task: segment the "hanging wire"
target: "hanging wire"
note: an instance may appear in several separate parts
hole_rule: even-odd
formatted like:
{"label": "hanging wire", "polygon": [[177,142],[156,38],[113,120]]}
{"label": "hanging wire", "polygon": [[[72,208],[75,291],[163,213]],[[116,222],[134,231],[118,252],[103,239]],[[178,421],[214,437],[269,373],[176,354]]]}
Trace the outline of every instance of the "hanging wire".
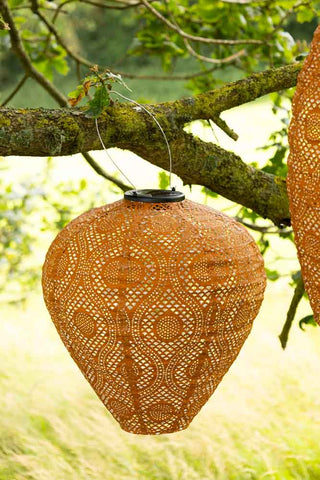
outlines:
{"label": "hanging wire", "polygon": [[215,139],[217,144],[219,145],[219,140],[213,126],[213,123],[210,118],[208,121],[209,126],[211,129],[213,135]]}
{"label": "hanging wire", "polygon": [[[170,189],[172,189],[172,156],[170,146],[166,135],[162,127],[156,118],[149,110],[139,103],[132,99],[127,97],[122,94],[118,92],[113,90],[113,91],[109,93],[114,93],[124,99],[136,105],[146,112],[154,121],[158,127],[162,134],[166,143],[167,148],[169,157],[169,181]],[[126,179],[129,184],[133,186],[136,191],[137,189],[133,182],[129,180],[129,179],[112,158],[107,149],[102,139],[99,128],[97,119],[96,117],[95,123],[98,136],[101,144],[108,157],[115,167],[122,175]]]}
{"label": "hanging wire", "polygon": [[99,139],[102,146],[108,157],[116,168],[122,175],[127,181],[129,184],[133,186],[136,191],[137,189],[133,182],[131,181],[130,180],[120,168],[117,164],[112,158],[107,149],[102,139],[99,128],[97,119],[96,117],[95,122],[96,128]]}
{"label": "hanging wire", "polygon": [[148,114],[154,121],[158,127],[162,134],[166,143],[167,148],[169,157],[169,170],[170,174],[169,177],[169,181],[170,189],[172,189],[172,158],[170,146],[166,135],[162,127],[156,118],[149,110],[139,103],[134,100],[133,100],[114,90],[113,90],[109,93],[113,93],[130,102],[138,106]]}

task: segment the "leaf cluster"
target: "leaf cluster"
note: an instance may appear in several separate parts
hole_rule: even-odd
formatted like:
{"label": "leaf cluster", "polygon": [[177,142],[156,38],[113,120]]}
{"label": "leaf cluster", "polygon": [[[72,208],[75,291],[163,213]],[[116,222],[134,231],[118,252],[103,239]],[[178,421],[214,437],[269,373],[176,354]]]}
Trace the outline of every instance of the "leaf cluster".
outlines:
{"label": "leaf cluster", "polygon": [[52,241],[53,237],[77,215],[95,206],[95,200],[86,180],[82,179],[76,182],[52,182],[51,176],[52,164],[49,159],[46,167],[40,175],[31,180],[11,183],[1,180],[0,185],[0,297],[10,302],[24,301],[28,296],[29,292],[38,287],[40,278],[45,246]]}
{"label": "leaf cluster", "polygon": [[[241,45],[223,44],[209,44],[193,41],[189,42],[197,54],[218,61],[216,69],[212,75],[197,77],[189,82],[189,87],[196,92],[213,88],[225,76],[222,72],[233,75],[237,72],[238,78],[267,67],[277,67],[292,62],[297,55],[306,52],[307,46],[304,42],[296,42],[290,31],[290,23],[295,22],[309,22],[317,16],[316,10],[319,5],[317,1],[298,2],[294,0],[276,1],[253,1],[247,4],[218,1],[213,3],[206,0],[191,1],[187,0],[152,2],[152,7],[158,11],[162,16],[187,34],[196,37],[224,40],[244,41]],[[153,55],[161,58],[163,70],[172,72],[178,59],[186,59],[194,56],[186,44],[186,39],[176,31],[168,27],[150,11],[145,11],[140,29],[136,33],[135,40],[129,53],[133,55]],[[223,59],[245,48],[245,53],[229,64],[225,65]],[[204,60],[202,69],[206,69]],[[255,39],[256,44],[251,43]]]}
{"label": "leaf cluster", "polygon": [[[98,118],[108,106],[112,106],[114,103],[110,96],[114,83],[118,84],[130,90],[122,79],[121,75],[112,73],[110,70],[106,70],[100,73],[97,65],[91,68],[92,74],[85,77],[82,83],[73,91],[68,94],[70,106],[74,107],[78,105],[83,99],[87,99],[87,105],[85,110],[87,118]],[[90,94],[90,89],[94,89],[93,98]]]}

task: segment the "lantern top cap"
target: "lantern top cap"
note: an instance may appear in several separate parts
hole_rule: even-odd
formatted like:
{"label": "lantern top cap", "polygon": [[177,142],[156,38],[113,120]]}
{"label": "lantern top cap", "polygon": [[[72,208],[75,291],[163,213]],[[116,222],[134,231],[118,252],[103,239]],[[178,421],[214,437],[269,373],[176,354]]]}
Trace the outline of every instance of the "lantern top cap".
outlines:
{"label": "lantern top cap", "polygon": [[184,193],[176,191],[174,188],[171,190],[154,189],[132,190],[125,192],[124,197],[127,200],[140,202],[151,203],[158,203],[177,202],[184,201],[185,197]]}

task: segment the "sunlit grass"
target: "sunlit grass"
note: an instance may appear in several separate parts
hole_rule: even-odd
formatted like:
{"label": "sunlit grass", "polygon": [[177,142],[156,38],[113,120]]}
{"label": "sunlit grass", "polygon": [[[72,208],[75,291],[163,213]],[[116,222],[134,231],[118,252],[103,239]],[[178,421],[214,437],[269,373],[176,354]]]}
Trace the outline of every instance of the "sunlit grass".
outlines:
{"label": "sunlit grass", "polygon": [[[123,432],[95,395],[64,348],[43,305],[40,292],[33,295],[25,309],[8,307],[3,313],[0,329],[0,408],[0,479],[69,480],[109,480],[146,479],[150,480],[263,479],[320,479],[320,393],[320,330],[311,328],[305,333],[294,328],[286,352],[281,350],[277,337],[285,315],[289,293],[286,283],[269,285],[264,305],[251,334],[238,358],[214,395],[186,431],[157,437],[142,437]],[[308,311],[308,306],[303,303],[300,313]]]}

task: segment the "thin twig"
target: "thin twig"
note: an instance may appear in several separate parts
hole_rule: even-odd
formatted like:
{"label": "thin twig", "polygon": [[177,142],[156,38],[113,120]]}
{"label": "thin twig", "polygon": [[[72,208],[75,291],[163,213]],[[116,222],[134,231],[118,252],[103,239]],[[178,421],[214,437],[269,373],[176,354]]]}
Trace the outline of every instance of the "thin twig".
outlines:
{"label": "thin twig", "polygon": [[237,133],[232,130],[222,118],[218,116],[214,116],[212,119],[212,120],[221,130],[225,132],[225,134],[229,136],[232,139],[236,141],[239,137]]}
{"label": "thin twig", "polygon": [[[208,57],[200,54],[194,50],[189,41],[185,38],[183,38],[184,43],[186,48],[190,55],[203,62],[210,63],[212,63],[216,65],[220,65],[223,63],[229,63],[245,53],[244,49],[237,53],[223,59],[213,59],[212,57]],[[168,10],[169,19],[170,17],[172,23],[176,28],[180,29],[180,28],[175,18],[172,13]],[[168,2],[166,2],[166,3],[168,7]]]}
{"label": "thin twig", "polygon": [[169,28],[175,31],[182,37],[189,40],[207,44],[226,45],[240,45],[251,44],[260,45],[266,43],[260,40],[250,39],[242,39],[238,40],[224,39],[215,39],[192,35],[185,32],[178,26],[174,24],[169,20],[167,19],[146,0],[141,0],[141,3],[155,16]]}
{"label": "thin twig", "polygon": [[[60,4],[55,11],[51,21],[53,26],[57,20],[60,13],[67,13],[67,11],[62,10],[63,6],[72,2],[77,1],[75,0],[66,0],[66,1]],[[44,50],[43,51],[46,56],[46,54],[50,46],[51,40],[51,36],[52,34],[50,30],[49,30],[45,44]],[[38,4],[36,2],[33,6],[32,0],[31,3],[32,7],[36,8],[37,9],[38,8]]]}
{"label": "thin twig", "polygon": [[291,234],[294,230],[286,230],[282,228],[279,228],[273,225],[267,226],[261,226],[247,222],[240,217],[237,216],[233,218],[245,226],[250,229],[264,234],[278,234],[287,235]]}
{"label": "thin twig", "polygon": [[[14,7],[15,6],[11,7],[10,8],[11,11],[16,11],[24,9],[26,9],[30,10],[30,5],[28,4],[26,5],[22,5]],[[41,8],[45,10],[51,11],[52,12],[56,12],[57,9],[52,7],[42,6]],[[62,13],[67,13],[66,11],[62,11]],[[76,0],[71,0],[74,1],[78,1]]]}
{"label": "thin twig", "polygon": [[213,123],[211,119],[208,119],[207,122],[210,128],[215,139],[217,144],[219,144],[219,140],[214,130],[212,123]]}
{"label": "thin twig", "polygon": [[[129,1],[123,0],[109,0],[115,3],[117,3],[127,5],[133,5],[138,4],[140,5],[141,4],[140,0],[139,2],[133,1],[127,0]],[[151,0],[153,1],[155,0]]]}
{"label": "thin twig", "polygon": [[[66,51],[69,56],[75,60],[77,64],[81,64],[91,69],[93,63],[78,54],[71,49],[58,32],[54,25],[54,22],[57,17],[58,9],[51,23],[40,11],[36,0],[32,0],[33,10],[41,20],[47,27],[50,33],[48,37],[47,42],[50,40],[50,34],[54,35],[57,41]],[[207,70],[186,75],[173,75],[169,76],[153,75],[138,75],[120,71],[114,69],[113,73],[118,74],[125,78],[151,80],[187,80],[210,74],[215,70],[215,67]],[[222,63],[227,63],[232,61],[236,58],[244,53],[244,50],[224,59],[219,60],[215,59],[210,59],[206,57],[202,57],[193,51],[195,56],[199,59],[218,65]],[[68,0],[62,4],[64,5],[72,2],[76,0]],[[98,65],[99,69],[103,70],[104,68]]]}
{"label": "thin twig", "polygon": [[53,23],[46,18],[42,13],[39,8],[37,0],[31,0],[32,8],[32,12],[36,14],[39,18],[46,26],[51,33],[53,34],[57,41],[64,49],[68,54],[71,57],[77,62],[82,64],[90,68],[94,64],[81,56],[72,51],[67,44],[60,35],[56,29]]}
{"label": "thin twig", "polygon": [[52,23],[56,23],[55,22],[59,15],[62,11],[63,7],[68,4],[76,1],[78,0],[66,0],[58,6],[52,19]]}
{"label": "thin twig", "polygon": [[245,48],[229,56],[222,59],[214,59],[210,57],[204,56],[196,52],[190,44],[188,40],[184,38],[184,43],[189,53],[194,57],[205,62],[215,64],[220,64],[229,63],[235,60],[246,53],[246,52]]}
{"label": "thin twig", "polygon": [[300,7],[302,6],[306,6],[310,5],[310,2],[308,1],[299,1],[301,2],[297,2],[291,9],[287,10],[283,17],[282,17],[277,25],[272,31],[266,38],[266,42],[268,42],[275,33],[279,30],[280,30],[282,26],[285,22],[294,12],[296,10]]}
{"label": "thin twig", "polygon": [[63,94],[41,73],[33,66],[31,61],[24,47],[10,10],[7,3],[7,0],[0,0],[0,10],[3,17],[10,27],[9,31],[11,42],[12,48],[16,54],[20,61],[26,73],[37,81],[57,102],[61,106],[68,106],[67,98]]}
{"label": "thin twig", "polygon": [[[36,0],[32,0],[33,6],[33,10],[41,20],[47,27],[50,33],[53,34],[57,41],[66,51],[69,56],[75,60],[77,64],[80,64],[90,68],[92,67],[93,63],[88,60],[75,52],[71,49],[58,32],[53,23],[48,20],[41,12],[38,7]],[[113,73],[118,74],[125,78],[139,79],[152,80],[187,80],[198,77],[206,75],[213,72],[215,68],[213,68],[208,70],[187,75],[166,76],[146,75],[137,75],[115,70]],[[217,60],[211,59],[213,61],[211,63],[217,64],[224,63],[231,61],[238,56],[243,53],[241,52],[238,53],[228,59]],[[64,4],[69,3],[74,0],[67,0]],[[103,67],[98,65],[99,69],[103,70]]]}
{"label": "thin twig", "polygon": [[132,189],[133,188],[123,183],[119,180],[108,174],[93,158],[88,152],[82,152],[82,155],[90,166],[95,170],[95,172],[104,178],[113,183],[124,192]]}
{"label": "thin twig", "polygon": [[134,8],[141,5],[141,2],[124,4],[122,5],[111,5],[105,4],[91,0],[77,0],[81,3],[88,4],[101,8],[117,10],[125,10],[130,8]]}
{"label": "thin twig", "polygon": [[224,3],[233,4],[246,5],[254,3],[267,3],[270,1],[268,0],[220,0]]}
{"label": "thin twig", "polygon": [[76,70],[77,78],[79,82],[80,83],[82,79],[81,74],[81,65],[77,60],[76,63]]}
{"label": "thin twig", "polygon": [[166,76],[158,75],[138,75],[130,73],[112,69],[113,73],[121,75],[124,78],[134,79],[149,80],[161,80],[168,81],[175,80],[179,81],[184,80],[188,80],[199,77],[209,75],[217,69],[217,66],[212,67],[212,68],[191,74],[181,75],[164,75]]}
{"label": "thin twig", "polygon": [[280,334],[279,337],[282,348],[285,349],[287,344],[290,330],[295,317],[298,306],[303,296],[304,292],[304,286],[301,274],[299,271],[299,274],[294,292],[289,309],[287,313],[286,321]]}
{"label": "thin twig", "polygon": [[22,87],[26,81],[29,76],[27,75],[29,74],[25,74],[18,83],[14,89],[4,101],[1,105],[1,107],[3,107],[8,104],[11,99],[15,96]]}

